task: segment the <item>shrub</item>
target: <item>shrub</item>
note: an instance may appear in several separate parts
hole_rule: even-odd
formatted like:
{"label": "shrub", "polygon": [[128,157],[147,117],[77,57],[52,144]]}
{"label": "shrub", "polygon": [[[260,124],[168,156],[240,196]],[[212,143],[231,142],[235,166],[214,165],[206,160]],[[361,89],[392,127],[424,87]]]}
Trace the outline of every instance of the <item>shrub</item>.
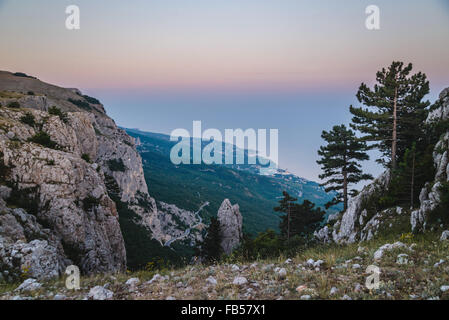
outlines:
{"label": "shrub", "polygon": [[25,209],[27,213],[35,215],[38,214],[40,197],[39,196],[39,189],[37,186],[28,188],[20,189],[17,184],[12,186],[12,189],[9,197],[6,201],[9,206],[12,206]]}
{"label": "shrub", "polygon": [[26,74],[22,72],[17,72],[13,74],[14,76],[21,77],[29,78],[34,79],[38,79],[35,77],[33,77]]}
{"label": "shrub", "polygon": [[27,94],[33,96],[36,94],[32,91],[28,91]]}
{"label": "shrub", "polygon": [[51,141],[51,137],[45,132],[41,131],[37,133],[33,136],[33,137],[29,139],[29,141],[43,146],[49,148],[53,149],[57,149],[58,148],[58,144],[52,140]]}
{"label": "shrub", "polygon": [[89,163],[91,162],[90,156],[87,154],[83,154],[81,157],[82,159]]}
{"label": "shrub", "polygon": [[86,212],[91,210],[98,206],[100,204],[99,199],[96,198],[92,196],[89,196],[84,199],[83,200],[83,208]]}
{"label": "shrub", "polygon": [[68,101],[82,109],[89,111],[93,110],[92,109],[92,108],[88,102],[82,100],[78,100],[72,99],[69,98]]}
{"label": "shrub", "polygon": [[252,239],[247,235],[244,235],[244,239],[240,247],[232,253],[232,258],[237,260],[244,261],[248,261],[261,258],[269,258],[279,256],[283,250],[283,242],[279,235],[277,235],[275,231],[270,229],[266,231],[259,233],[256,238]]}
{"label": "shrub", "polygon": [[60,109],[55,106],[51,107],[50,107],[48,111],[49,114],[52,115],[58,116],[64,123],[66,123],[68,122],[68,118],[66,113],[62,112],[61,109]]}
{"label": "shrub", "polygon": [[7,107],[12,108],[20,108],[20,103],[16,101],[12,101],[14,102],[10,102],[7,106]]}
{"label": "shrub", "polygon": [[7,178],[9,177],[12,167],[7,165],[5,165],[3,152],[0,151],[0,183],[5,183]]}
{"label": "shrub", "polygon": [[123,160],[119,158],[120,159],[112,159],[107,162],[107,164],[110,170],[114,172],[122,172],[126,171],[126,167],[123,162]]}
{"label": "shrub", "polygon": [[102,103],[97,99],[92,97],[91,97],[87,95],[83,95],[83,97],[87,102],[91,104],[95,104],[98,105]]}
{"label": "shrub", "polygon": [[23,117],[21,117],[20,121],[23,123],[33,127],[36,123],[35,122],[35,118],[32,113],[27,112]]}

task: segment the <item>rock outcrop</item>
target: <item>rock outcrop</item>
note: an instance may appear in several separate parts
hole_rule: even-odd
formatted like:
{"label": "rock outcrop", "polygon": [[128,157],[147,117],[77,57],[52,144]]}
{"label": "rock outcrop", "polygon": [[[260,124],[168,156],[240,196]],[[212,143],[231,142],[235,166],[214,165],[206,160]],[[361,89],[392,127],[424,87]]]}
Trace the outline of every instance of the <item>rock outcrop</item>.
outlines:
{"label": "rock outcrop", "polygon": [[221,240],[221,246],[225,254],[230,254],[240,243],[243,237],[242,228],[242,216],[239,210],[238,204],[232,205],[229,199],[225,199],[219,209],[217,218],[220,225],[222,242]]}
{"label": "rock outcrop", "polygon": [[44,228],[37,221],[36,217],[19,208],[13,209],[8,208],[4,200],[0,198],[0,280],[10,281],[18,278],[22,276],[28,276],[41,279],[48,279],[58,276],[62,271],[62,267],[69,262],[65,258],[62,245],[50,230]]}
{"label": "rock outcrop", "polygon": [[379,225],[380,217],[383,213],[377,213],[373,214],[368,212],[366,205],[375,194],[380,193],[387,188],[389,177],[389,172],[387,171],[370,184],[365,187],[358,195],[350,199],[347,210],[339,217],[332,216],[328,223],[334,222],[333,226],[328,225],[314,233],[316,238],[324,242],[351,243],[362,240],[367,240],[371,238],[376,229]]}

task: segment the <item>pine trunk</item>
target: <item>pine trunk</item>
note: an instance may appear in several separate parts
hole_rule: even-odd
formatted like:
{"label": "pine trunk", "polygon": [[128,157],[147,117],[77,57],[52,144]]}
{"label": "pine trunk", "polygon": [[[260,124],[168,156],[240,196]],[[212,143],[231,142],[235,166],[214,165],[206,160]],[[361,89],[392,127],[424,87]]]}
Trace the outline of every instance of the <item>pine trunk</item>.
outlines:
{"label": "pine trunk", "polygon": [[398,96],[397,98],[398,93],[398,89],[396,87],[395,92],[393,104],[393,123],[392,144],[392,153],[391,158],[392,156],[391,162],[391,166],[394,171],[396,168],[396,163],[397,143],[397,102]]}
{"label": "pine trunk", "polygon": [[414,184],[415,166],[415,151],[413,151],[412,171],[411,178],[411,209],[413,208],[414,204]]}
{"label": "pine trunk", "polygon": [[346,211],[348,207],[348,188],[347,173],[346,169],[344,169],[343,174],[344,179],[343,183],[344,203],[344,211]]}

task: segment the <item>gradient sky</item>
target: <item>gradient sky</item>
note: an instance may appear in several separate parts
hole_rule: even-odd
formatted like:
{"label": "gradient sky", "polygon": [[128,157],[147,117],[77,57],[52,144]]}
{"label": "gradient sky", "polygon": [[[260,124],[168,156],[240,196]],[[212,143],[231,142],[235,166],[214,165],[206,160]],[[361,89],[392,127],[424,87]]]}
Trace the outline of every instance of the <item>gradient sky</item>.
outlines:
{"label": "gradient sky", "polygon": [[[320,132],[336,124],[350,122],[347,106],[357,103],[354,96],[361,81],[372,84],[377,70],[395,60],[413,62],[416,70],[424,71],[430,79],[432,91],[428,98],[434,100],[440,90],[449,85],[449,0],[369,0],[314,0],[152,0],[119,1],[115,0],[36,0],[32,1],[0,0],[0,69],[25,72],[36,76],[44,81],[68,87],[76,87],[100,99],[119,125],[155,132],[169,133],[176,128],[191,128],[193,120],[202,120],[204,128],[278,128],[280,137],[280,165],[304,177],[317,180],[316,151],[321,143]],[[381,11],[381,31],[369,31],[364,27],[366,5],[377,4]],[[65,30],[65,6],[77,4],[81,10],[81,31]],[[375,175],[381,170],[371,163],[365,166]]]}

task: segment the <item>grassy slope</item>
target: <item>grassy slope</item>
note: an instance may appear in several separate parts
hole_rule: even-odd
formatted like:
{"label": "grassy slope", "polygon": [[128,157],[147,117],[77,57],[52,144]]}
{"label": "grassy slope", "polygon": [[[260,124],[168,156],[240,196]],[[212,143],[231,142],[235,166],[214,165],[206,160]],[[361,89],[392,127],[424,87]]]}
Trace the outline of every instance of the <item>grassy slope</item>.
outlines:
{"label": "grassy slope", "polygon": [[[277,299],[281,296],[285,299],[299,299],[304,295],[309,295],[314,299],[341,299],[345,294],[354,299],[427,299],[432,298],[449,299],[449,292],[443,292],[439,289],[444,285],[449,285],[449,241],[443,242],[438,240],[439,234],[427,233],[410,240],[406,244],[416,244],[413,250],[400,249],[386,253],[380,262],[374,263],[373,258],[374,252],[385,243],[392,243],[399,240],[392,238],[384,238],[363,243],[363,252],[358,251],[358,244],[340,246],[334,245],[312,247],[292,258],[292,264],[285,264],[286,257],[270,260],[256,261],[257,265],[250,265],[254,262],[237,262],[241,271],[232,271],[230,264],[223,263],[215,266],[198,266],[172,270],[157,270],[160,274],[169,276],[167,280],[157,281],[151,284],[142,284],[153,276],[157,271],[113,275],[100,275],[93,277],[83,278],[81,283],[82,291],[70,292],[64,289],[63,279],[46,283],[41,290],[28,295],[38,299],[51,299],[52,295],[46,296],[48,292],[61,293],[72,299],[83,299],[92,287],[109,283],[109,289],[114,292],[114,299],[165,299],[170,296],[179,299]],[[370,291],[364,287],[367,275],[365,272],[367,265],[375,264],[381,268],[380,289]],[[319,271],[309,268],[302,269],[298,264],[304,265],[309,258],[325,260],[325,264]],[[125,283],[128,278],[137,277],[142,281],[136,292],[130,293]],[[399,253],[408,253],[410,263],[406,265],[397,265],[396,260]],[[14,295],[4,294],[14,289],[13,285],[2,285],[0,299],[7,299]],[[283,267],[287,269],[287,277],[282,281],[272,269],[276,267]],[[250,283],[242,286],[232,285],[235,276],[245,276]],[[212,275],[218,282],[217,286],[208,285],[206,279]],[[338,294],[329,295],[332,287],[338,288]],[[442,259],[447,261],[437,267],[433,265]],[[355,263],[362,265],[360,269],[352,269]],[[357,282],[362,286],[360,291],[355,290]],[[298,286],[305,286],[301,292],[297,292]],[[265,269],[271,265],[271,270]]]}

